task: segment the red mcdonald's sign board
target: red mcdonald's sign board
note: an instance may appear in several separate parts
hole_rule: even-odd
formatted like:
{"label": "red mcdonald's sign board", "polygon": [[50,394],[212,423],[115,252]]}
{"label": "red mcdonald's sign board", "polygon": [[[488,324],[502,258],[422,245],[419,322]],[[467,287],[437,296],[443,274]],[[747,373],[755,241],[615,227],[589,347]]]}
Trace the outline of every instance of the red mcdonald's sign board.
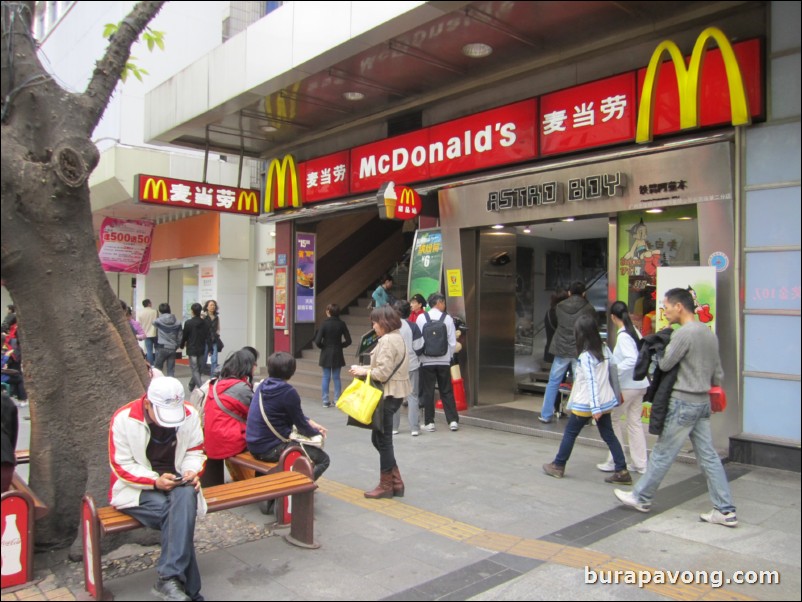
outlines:
{"label": "red mcdonald's sign board", "polygon": [[193,181],[189,181],[144,174],[137,174],[134,181],[135,197],[138,202],[194,210],[223,212],[244,215],[260,215],[261,195],[259,190],[236,188]]}

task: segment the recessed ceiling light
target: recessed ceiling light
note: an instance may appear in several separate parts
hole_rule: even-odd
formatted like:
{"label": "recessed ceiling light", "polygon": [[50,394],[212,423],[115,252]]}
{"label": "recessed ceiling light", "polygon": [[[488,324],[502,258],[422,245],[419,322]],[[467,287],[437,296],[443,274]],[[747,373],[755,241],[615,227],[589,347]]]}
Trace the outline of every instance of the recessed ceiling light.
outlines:
{"label": "recessed ceiling light", "polygon": [[262,125],[261,127],[260,125],[260,130],[265,133],[272,133],[277,131],[276,127],[272,125]]}
{"label": "recessed ceiling light", "polygon": [[650,209],[646,210],[646,213],[653,214],[658,214],[663,212],[663,209],[661,208],[652,208],[654,209]]}
{"label": "recessed ceiling light", "polygon": [[357,91],[347,91],[342,94],[344,98],[349,101],[358,101],[362,100],[366,96],[362,93]]}
{"label": "recessed ceiling light", "polygon": [[575,221],[575,218],[571,217],[567,217],[569,218],[564,218],[560,221],[565,222],[571,222]]}
{"label": "recessed ceiling light", "polygon": [[492,229],[499,230],[504,228],[504,225],[499,224],[495,224],[497,225],[492,226]]}
{"label": "recessed ceiling light", "polygon": [[688,216],[685,216],[677,218],[679,222],[680,221],[690,221],[694,219],[693,217]]}
{"label": "recessed ceiling light", "polygon": [[529,234],[530,232],[531,234],[531,228],[528,226],[527,226],[523,228],[523,233]]}
{"label": "recessed ceiling light", "polygon": [[492,47],[483,43],[470,43],[462,46],[462,53],[466,56],[472,58],[483,58],[489,56],[493,51]]}

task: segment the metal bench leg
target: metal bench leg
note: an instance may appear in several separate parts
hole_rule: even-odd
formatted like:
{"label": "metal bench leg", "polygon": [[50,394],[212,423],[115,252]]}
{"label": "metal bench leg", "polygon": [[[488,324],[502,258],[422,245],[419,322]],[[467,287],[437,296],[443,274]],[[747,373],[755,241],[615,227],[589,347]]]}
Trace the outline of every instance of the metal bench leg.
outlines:
{"label": "metal bench leg", "polygon": [[103,584],[100,551],[100,528],[95,504],[92,496],[88,495],[83,496],[81,516],[81,528],[83,547],[83,560],[85,583],[85,590],[96,600],[106,600]]}

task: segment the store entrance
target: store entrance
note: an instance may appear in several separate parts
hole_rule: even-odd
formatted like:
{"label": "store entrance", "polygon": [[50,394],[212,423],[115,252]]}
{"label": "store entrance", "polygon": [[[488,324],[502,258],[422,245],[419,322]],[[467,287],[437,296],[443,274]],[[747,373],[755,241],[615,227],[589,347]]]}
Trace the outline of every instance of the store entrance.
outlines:
{"label": "store entrance", "polygon": [[597,309],[601,331],[606,336],[606,313],[608,289],[608,217],[513,226],[480,233],[479,272],[479,324],[481,340],[479,356],[481,374],[478,384],[478,405],[506,405],[530,411],[540,411],[551,359],[547,352],[548,333],[545,318],[554,300],[575,281],[586,283],[588,300]]}

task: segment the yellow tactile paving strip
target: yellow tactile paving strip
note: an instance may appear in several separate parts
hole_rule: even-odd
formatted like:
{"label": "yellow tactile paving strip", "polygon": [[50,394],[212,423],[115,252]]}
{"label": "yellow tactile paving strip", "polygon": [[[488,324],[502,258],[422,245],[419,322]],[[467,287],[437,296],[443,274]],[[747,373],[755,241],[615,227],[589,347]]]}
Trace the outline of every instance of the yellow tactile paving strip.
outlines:
{"label": "yellow tactile paving strip", "polygon": [[[317,482],[320,491],[335,498],[372,511],[380,513],[448,538],[480,548],[548,562],[578,569],[590,568],[598,570],[622,570],[647,571],[654,574],[658,569],[584,548],[579,548],[545,541],[526,539],[516,536],[486,530],[408,505],[395,498],[374,500],[365,499],[362,491],[321,477]],[[644,589],[661,596],[675,600],[753,600],[757,599],[722,588],[716,589],[709,585],[677,584],[645,584]]]}

